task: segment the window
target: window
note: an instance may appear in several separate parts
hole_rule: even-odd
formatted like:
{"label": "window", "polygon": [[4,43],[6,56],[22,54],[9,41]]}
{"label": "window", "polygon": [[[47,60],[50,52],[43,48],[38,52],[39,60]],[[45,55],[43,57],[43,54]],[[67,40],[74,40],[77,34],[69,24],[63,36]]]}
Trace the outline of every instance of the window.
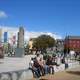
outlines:
{"label": "window", "polygon": [[70,43],[72,43],[71,39],[69,42]]}
{"label": "window", "polygon": [[73,41],[73,43],[76,43],[76,41]]}
{"label": "window", "polygon": [[77,43],[76,48],[79,48],[79,45]]}
{"label": "window", "polygon": [[78,45],[80,41],[77,41],[77,43]]}
{"label": "window", "polygon": [[76,44],[73,44],[73,47],[76,47]]}

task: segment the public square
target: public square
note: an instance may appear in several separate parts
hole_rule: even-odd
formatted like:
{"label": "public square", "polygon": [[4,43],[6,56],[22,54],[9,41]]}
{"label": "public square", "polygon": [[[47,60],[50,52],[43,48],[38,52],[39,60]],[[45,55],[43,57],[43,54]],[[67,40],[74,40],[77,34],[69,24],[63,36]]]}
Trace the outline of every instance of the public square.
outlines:
{"label": "public square", "polygon": [[[42,80],[80,80],[80,66],[78,66],[78,67],[70,69],[65,71],[57,72],[53,75],[47,75],[44,77],[42,77]],[[34,80],[36,79],[31,79]]]}
{"label": "public square", "polygon": [[0,80],[80,80],[80,0],[0,0]]}

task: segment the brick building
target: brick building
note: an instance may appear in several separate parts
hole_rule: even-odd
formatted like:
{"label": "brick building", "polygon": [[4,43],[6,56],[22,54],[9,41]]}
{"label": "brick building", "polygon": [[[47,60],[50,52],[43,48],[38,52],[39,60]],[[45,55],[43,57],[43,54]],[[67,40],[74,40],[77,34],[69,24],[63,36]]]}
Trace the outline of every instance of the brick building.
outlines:
{"label": "brick building", "polygon": [[64,47],[67,51],[68,53],[70,50],[74,50],[76,52],[80,52],[80,36],[66,36],[64,43]]}

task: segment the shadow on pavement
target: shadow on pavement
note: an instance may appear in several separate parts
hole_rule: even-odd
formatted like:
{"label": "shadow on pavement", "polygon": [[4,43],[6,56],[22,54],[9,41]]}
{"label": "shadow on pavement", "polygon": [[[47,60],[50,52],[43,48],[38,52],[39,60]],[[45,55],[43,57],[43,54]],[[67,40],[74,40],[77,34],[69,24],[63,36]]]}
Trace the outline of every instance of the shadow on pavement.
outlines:
{"label": "shadow on pavement", "polygon": [[80,77],[80,71],[65,71],[70,74],[79,75]]}
{"label": "shadow on pavement", "polygon": [[1,65],[3,62],[0,62]]}

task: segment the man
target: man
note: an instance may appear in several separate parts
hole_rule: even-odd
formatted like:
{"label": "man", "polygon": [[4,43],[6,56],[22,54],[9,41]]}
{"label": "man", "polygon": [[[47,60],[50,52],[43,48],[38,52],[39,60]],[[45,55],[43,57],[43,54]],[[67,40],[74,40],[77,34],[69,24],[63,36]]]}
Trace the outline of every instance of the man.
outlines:
{"label": "man", "polygon": [[39,65],[41,75],[43,76],[48,73],[48,68],[47,70],[48,66],[45,64],[45,60],[43,60],[43,55],[39,54],[38,53],[36,58]]}
{"label": "man", "polygon": [[[52,58],[50,55],[47,60],[46,65],[48,65],[49,69],[48,68],[48,72],[54,74],[54,69],[53,65]],[[52,69],[52,73],[51,71]]]}
{"label": "man", "polygon": [[40,75],[37,68],[35,66],[35,62],[34,58],[31,58],[31,60],[29,64],[29,68],[32,72],[34,77],[37,76],[35,77],[40,77]]}
{"label": "man", "polygon": [[40,69],[43,76],[46,74],[48,74],[48,67],[45,62],[46,61],[42,59],[44,58],[40,58],[39,65],[40,63]]}

